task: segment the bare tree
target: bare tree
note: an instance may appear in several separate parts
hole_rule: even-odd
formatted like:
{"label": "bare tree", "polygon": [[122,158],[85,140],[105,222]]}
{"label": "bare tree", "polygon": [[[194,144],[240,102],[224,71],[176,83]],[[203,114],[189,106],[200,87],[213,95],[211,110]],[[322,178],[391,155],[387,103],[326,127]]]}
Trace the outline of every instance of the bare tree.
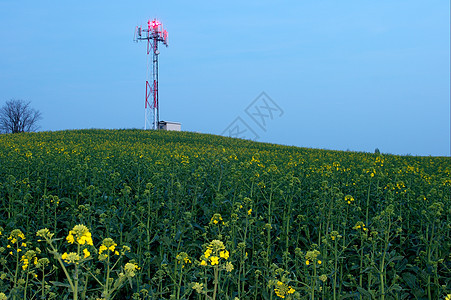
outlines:
{"label": "bare tree", "polygon": [[12,99],[14,100],[7,101],[4,106],[0,110],[0,131],[6,133],[15,133],[36,131],[39,127],[37,123],[41,118],[41,113],[37,110],[30,107],[30,102],[25,102],[24,100],[20,100]]}

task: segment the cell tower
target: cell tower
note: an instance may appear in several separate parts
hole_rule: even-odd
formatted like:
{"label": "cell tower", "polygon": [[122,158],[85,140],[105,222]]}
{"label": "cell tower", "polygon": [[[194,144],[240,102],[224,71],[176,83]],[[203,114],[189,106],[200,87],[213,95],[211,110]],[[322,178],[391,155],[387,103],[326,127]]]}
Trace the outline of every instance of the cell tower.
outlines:
{"label": "cell tower", "polygon": [[[136,42],[143,40],[147,41],[147,74],[146,85],[145,108],[145,124],[144,129],[149,129],[150,124],[152,129],[158,129],[159,119],[159,108],[158,85],[158,58],[159,52],[158,47],[158,43],[161,42],[167,47],[168,45],[167,41],[168,37],[167,31],[163,29],[162,23],[155,19],[152,21],[148,21],[147,29],[140,26],[136,26],[134,40]],[[152,71],[149,70],[152,64]]]}

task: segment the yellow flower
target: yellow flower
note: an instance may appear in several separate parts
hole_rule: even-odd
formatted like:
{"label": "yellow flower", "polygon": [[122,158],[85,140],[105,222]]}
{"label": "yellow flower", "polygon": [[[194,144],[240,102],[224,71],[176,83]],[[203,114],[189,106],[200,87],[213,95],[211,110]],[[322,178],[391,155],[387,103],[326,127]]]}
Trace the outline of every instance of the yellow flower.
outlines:
{"label": "yellow flower", "polygon": [[13,244],[17,243],[19,241],[19,237],[21,240],[25,240],[25,236],[24,235],[20,229],[16,229],[12,230],[8,239]]}
{"label": "yellow flower", "polygon": [[213,256],[209,259],[211,260],[211,265],[217,265],[219,262],[219,257],[215,256]]}
{"label": "yellow flower", "polygon": [[211,248],[207,248],[207,249],[204,254],[205,257],[208,258],[209,258],[212,252],[212,249]]}
{"label": "yellow flower", "polygon": [[322,264],[322,261],[320,260],[318,260],[318,264]]}
{"label": "yellow flower", "polygon": [[89,257],[90,255],[90,251],[89,253],[88,249],[84,248],[86,249],[83,249],[84,257],[85,258]]}
{"label": "yellow flower", "polygon": [[192,289],[196,290],[199,293],[201,293],[203,289],[203,283],[197,283],[197,282],[193,284]]}
{"label": "yellow flower", "polygon": [[91,245],[93,245],[91,234],[90,232],[86,232],[86,233],[82,235],[78,240],[77,238],[78,243],[82,245],[86,243],[86,244]]}
{"label": "yellow flower", "polygon": [[295,292],[294,288],[291,287],[280,281],[277,281],[276,286],[276,287],[274,290],[277,296],[281,298],[285,298],[285,295],[289,294],[293,294]]}
{"label": "yellow flower", "polygon": [[363,229],[361,230],[365,231],[368,229],[365,226],[365,225],[362,221],[358,221],[354,227],[352,228],[355,229]]}
{"label": "yellow flower", "polygon": [[225,268],[227,272],[231,272],[234,268],[233,264],[231,262],[227,262],[225,266]]}
{"label": "yellow flower", "polygon": [[70,232],[68,236],[67,235],[66,240],[69,242],[67,243],[73,244],[74,242],[75,241],[73,236],[71,232]]}
{"label": "yellow flower", "polygon": [[309,265],[310,263],[310,261],[308,259],[306,262],[306,265]]}
{"label": "yellow flower", "polygon": [[103,253],[104,251],[108,249],[107,247],[102,244],[99,248],[99,255]]}
{"label": "yellow flower", "polygon": [[67,253],[65,252],[61,257],[65,262],[69,264],[72,263],[77,263],[80,259],[80,258],[77,253],[73,252]]}
{"label": "yellow flower", "polygon": [[22,268],[24,270],[26,270],[28,267],[29,262],[28,259],[27,259],[23,257],[22,258],[23,263]]}
{"label": "yellow flower", "polygon": [[200,264],[202,266],[207,266],[207,262],[204,260],[202,260]]}
{"label": "yellow flower", "polygon": [[133,263],[128,263],[124,266],[125,274],[128,277],[134,277],[136,273],[136,271],[140,269],[137,264]]}
{"label": "yellow flower", "polygon": [[355,199],[350,195],[346,195],[345,197],[345,201],[349,204],[351,204]]}
{"label": "yellow flower", "polygon": [[252,211],[252,209],[251,207],[248,211],[248,215],[251,215]]}
{"label": "yellow flower", "polygon": [[[43,229],[41,229],[37,231],[36,236],[42,237],[43,238],[47,240],[50,239],[55,235],[48,230],[50,229],[45,228]],[[40,241],[39,239],[38,241]]]}
{"label": "yellow flower", "polygon": [[112,238],[105,238],[102,242],[101,246],[99,248],[99,255],[103,255],[101,254],[105,251],[111,252],[116,255],[119,255],[119,252],[115,250],[115,248],[117,245]]}
{"label": "yellow flower", "polygon": [[215,213],[212,217],[210,221],[210,224],[215,224],[216,226],[216,224],[220,223],[224,224],[223,219],[221,215],[217,213]]}
{"label": "yellow flower", "polygon": [[[77,225],[75,225],[66,238],[67,241],[71,244],[73,244],[76,240],[78,244],[82,245],[86,244],[91,245],[93,245],[91,233],[90,233],[88,228],[85,226],[81,224]],[[74,237],[75,234],[75,239]]]}
{"label": "yellow flower", "polygon": [[220,251],[220,257],[226,259],[226,261],[229,257],[229,252],[226,250],[222,251]]}

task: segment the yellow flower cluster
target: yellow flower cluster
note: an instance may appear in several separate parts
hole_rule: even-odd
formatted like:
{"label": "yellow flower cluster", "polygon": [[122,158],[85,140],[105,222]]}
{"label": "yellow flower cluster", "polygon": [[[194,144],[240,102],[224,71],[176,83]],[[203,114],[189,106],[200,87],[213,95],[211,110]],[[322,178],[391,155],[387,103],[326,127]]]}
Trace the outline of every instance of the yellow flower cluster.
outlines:
{"label": "yellow flower cluster", "polygon": [[233,264],[230,262],[226,262],[225,267],[224,267],[227,272],[231,272],[234,268]]}
{"label": "yellow flower cluster", "polygon": [[346,204],[351,204],[355,200],[353,196],[349,195],[346,195],[344,200],[346,200],[344,201],[348,203]]}
{"label": "yellow flower cluster", "polygon": [[140,270],[140,267],[135,263],[129,262],[124,266],[125,276],[130,277],[134,277],[136,275],[136,271]]}
{"label": "yellow flower cluster", "polygon": [[321,253],[317,250],[312,250],[314,251],[307,251],[306,256],[305,254],[306,264],[307,265],[311,264],[309,263],[311,262],[315,262],[320,265],[322,264],[322,261],[318,259],[318,257],[320,254]]}
{"label": "yellow flower cluster", "polygon": [[358,221],[360,222],[357,222],[355,226],[352,228],[356,230],[361,229],[364,231],[365,231],[369,230],[365,227],[365,225],[362,221]]}
{"label": "yellow flower cluster", "polygon": [[222,214],[216,213],[212,216],[212,217],[210,221],[210,225],[213,224],[215,225],[220,224],[224,225],[223,219],[221,215]]}
{"label": "yellow flower cluster", "polygon": [[24,235],[20,229],[15,229],[13,230],[12,230],[8,239],[13,245],[21,240],[25,240],[25,236]]}
{"label": "yellow flower cluster", "polygon": [[[213,240],[207,247],[205,251],[203,256],[201,256],[200,261],[200,265],[203,266],[207,266],[209,261],[212,266],[217,265],[219,265],[221,259],[227,260],[228,259],[230,255],[229,251],[226,250],[224,245],[222,241],[218,240]],[[231,263],[227,263],[225,267],[228,272],[230,272],[233,270],[233,266]]]}
{"label": "yellow flower cluster", "polygon": [[[25,240],[25,236],[24,235],[20,229],[16,229],[12,230],[8,239],[12,245],[16,244],[16,249],[17,253],[22,251],[21,247],[25,247],[28,245],[24,242],[23,241]],[[11,255],[13,255],[13,248],[9,243],[6,247],[12,250],[8,253]],[[19,243],[20,241],[20,245]]]}
{"label": "yellow flower cluster", "polygon": [[69,264],[72,263],[79,263],[77,262],[81,259],[80,258],[78,254],[74,252],[69,252],[71,253],[64,252],[61,257],[65,262]]}
{"label": "yellow flower cluster", "polygon": [[81,245],[87,244],[88,245],[93,245],[91,234],[86,226],[80,224],[80,225],[73,226],[75,227],[69,232],[69,234],[66,238],[67,242],[71,244],[73,244],[76,240],[76,242]]}
{"label": "yellow flower cluster", "polygon": [[[44,228],[37,231],[36,236],[44,238],[47,241],[52,239],[54,235],[54,233],[51,233],[48,228]],[[39,243],[42,240],[38,240]]]}
{"label": "yellow flower cluster", "polygon": [[30,261],[33,261],[34,265],[37,265],[37,261],[36,252],[32,250],[28,250],[21,258],[20,260],[22,263],[22,268],[24,271],[27,270],[29,265]]}
{"label": "yellow flower cluster", "polygon": [[332,241],[335,241],[337,238],[337,240],[341,238],[343,236],[339,235],[338,231],[333,231],[330,233],[330,237]]}
{"label": "yellow flower cluster", "polygon": [[[99,259],[102,260],[106,259],[109,255],[110,252],[115,255],[119,255],[119,253],[116,249],[117,245],[112,238],[105,238],[102,242],[101,246],[99,248]],[[104,254],[105,250],[108,253]]]}
{"label": "yellow flower cluster", "polygon": [[176,256],[176,260],[177,258],[179,264],[182,264],[182,268],[186,267],[185,266],[185,264],[190,264],[191,262],[187,253],[183,252],[181,252]]}
{"label": "yellow flower cluster", "polygon": [[203,289],[204,288],[203,283],[201,283],[195,282],[194,284],[193,282],[192,289],[196,290],[196,292],[201,293],[202,293]]}
{"label": "yellow flower cluster", "polygon": [[285,298],[285,296],[289,294],[293,294],[295,291],[292,287],[287,285],[284,283],[280,281],[277,281],[276,286],[274,290],[277,296],[281,298]]}

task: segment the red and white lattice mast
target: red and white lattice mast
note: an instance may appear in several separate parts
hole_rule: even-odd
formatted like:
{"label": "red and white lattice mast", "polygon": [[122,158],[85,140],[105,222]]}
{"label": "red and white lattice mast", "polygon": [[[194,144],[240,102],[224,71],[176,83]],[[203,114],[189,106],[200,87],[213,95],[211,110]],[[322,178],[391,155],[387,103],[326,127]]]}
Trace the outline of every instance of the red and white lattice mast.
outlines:
{"label": "red and white lattice mast", "polygon": [[[163,29],[162,23],[155,19],[151,22],[149,19],[147,28],[143,28],[140,26],[136,26],[134,41],[139,42],[138,41],[143,40],[147,41],[147,77],[146,84],[145,107],[145,124],[144,129],[158,129],[159,119],[159,108],[158,85],[158,58],[159,52],[158,47],[158,43],[161,42],[167,47],[168,45],[167,41],[168,37],[167,31]],[[152,72],[149,71],[152,64]]]}

